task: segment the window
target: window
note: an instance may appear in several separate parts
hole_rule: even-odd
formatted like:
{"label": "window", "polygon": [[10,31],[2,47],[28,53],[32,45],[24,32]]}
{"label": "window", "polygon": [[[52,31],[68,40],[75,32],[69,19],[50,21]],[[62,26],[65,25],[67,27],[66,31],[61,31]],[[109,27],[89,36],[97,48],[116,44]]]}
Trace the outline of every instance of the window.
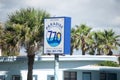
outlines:
{"label": "window", "polygon": [[12,80],[20,80],[20,75],[13,75],[12,78]]}
{"label": "window", "polygon": [[50,76],[50,80],[54,80],[54,79],[53,75],[51,78]]}
{"label": "window", "polygon": [[100,80],[106,80],[106,73],[100,73]]}
{"label": "window", "polygon": [[105,73],[101,72],[100,75],[100,80],[117,80],[117,74],[115,73],[107,73],[103,72]]}
{"label": "window", "polygon": [[83,72],[83,80],[91,80],[91,72]]}
{"label": "window", "polygon": [[117,74],[115,73],[108,73],[108,80],[117,80]]}
{"label": "window", "polygon": [[33,80],[37,80],[37,75],[33,75]]}
{"label": "window", "polygon": [[4,75],[0,75],[0,80],[5,80],[5,76]]}
{"label": "window", "polygon": [[68,71],[65,71],[64,74],[64,80],[77,80],[77,72],[70,71],[72,72]]}
{"label": "window", "polygon": [[54,80],[54,75],[48,75],[47,78],[47,80]]}

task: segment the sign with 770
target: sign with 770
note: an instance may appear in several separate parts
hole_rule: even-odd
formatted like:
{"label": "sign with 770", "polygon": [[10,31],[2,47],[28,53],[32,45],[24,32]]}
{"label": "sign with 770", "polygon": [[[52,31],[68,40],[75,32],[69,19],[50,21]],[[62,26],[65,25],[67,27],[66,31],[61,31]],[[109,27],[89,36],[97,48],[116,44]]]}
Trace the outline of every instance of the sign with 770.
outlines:
{"label": "sign with 770", "polygon": [[[70,23],[69,25],[65,25],[66,19],[67,21],[66,17],[55,17],[53,18],[48,18],[44,19],[44,53],[47,54],[63,54],[66,50],[65,49],[66,44],[65,46],[66,41],[64,40],[66,40],[65,37],[66,35],[67,41],[68,39],[67,44],[69,44],[70,44],[69,41],[70,43],[70,31],[67,31],[71,29],[68,29],[65,31],[66,28],[64,27],[70,28]],[[67,35],[64,34],[67,33]],[[69,49],[70,45],[68,47]],[[67,38],[68,36],[69,38]],[[66,49],[69,50],[67,48]]]}

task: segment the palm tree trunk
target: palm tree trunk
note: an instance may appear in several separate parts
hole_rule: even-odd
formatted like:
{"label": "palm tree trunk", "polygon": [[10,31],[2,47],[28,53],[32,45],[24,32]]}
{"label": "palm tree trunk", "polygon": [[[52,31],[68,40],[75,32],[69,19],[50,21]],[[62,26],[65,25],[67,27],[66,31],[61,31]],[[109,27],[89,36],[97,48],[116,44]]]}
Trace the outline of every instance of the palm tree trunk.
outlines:
{"label": "palm tree trunk", "polygon": [[33,67],[35,54],[29,55],[30,54],[27,55],[28,59],[28,69],[27,80],[33,80]]}
{"label": "palm tree trunk", "polygon": [[83,49],[82,51],[82,55],[85,55],[85,51]]}
{"label": "palm tree trunk", "polygon": [[82,51],[82,55],[85,55],[84,44],[81,49]]}
{"label": "palm tree trunk", "polygon": [[110,49],[107,55],[113,55],[113,53],[111,49]]}
{"label": "palm tree trunk", "polygon": [[71,46],[71,50],[70,55],[73,55],[73,46]]}
{"label": "palm tree trunk", "polygon": [[97,54],[95,55],[101,55],[100,50],[101,49],[97,49]]}
{"label": "palm tree trunk", "polygon": [[81,51],[82,49],[82,55],[85,55],[85,41],[83,37],[84,36],[81,37],[82,41],[82,46]]}

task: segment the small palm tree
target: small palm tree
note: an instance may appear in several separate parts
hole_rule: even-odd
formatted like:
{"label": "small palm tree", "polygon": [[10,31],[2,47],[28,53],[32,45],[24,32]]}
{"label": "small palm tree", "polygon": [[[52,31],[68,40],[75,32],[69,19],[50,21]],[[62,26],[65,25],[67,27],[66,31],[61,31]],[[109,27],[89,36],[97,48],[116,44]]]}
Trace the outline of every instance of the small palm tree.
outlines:
{"label": "small palm tree", "polygon": [[29,8],[25,9],[22,9],[13,13],[10,15],[9,14],[9,19],[6,24],[7,28],[6,26],[6,30],[11,32],[12,34],[16,36],[17,37],[14,37],[13,43],[14,43],[18,51],[20,48],[18,47],[24,46],[26,50],[28,59],[28,71],[27,80],[32,80],[32,71],[34,62],[34,58],[36,53],[40,47],[40,44],[43,39],[43,33],[44,27],[43,29],[44,24],[43,26],[44,22],[44,18],[51,16],[49,15],[50,14],[45,11],[41,10],[36,10],[33,8]]}
{"label": "small palm tree", "polygon": [[19,51],[17,47],[17,42],[15,40],[16,35],[15,37],[14,34],[10,32],[5,30],[4,35],[2,39],[3,39],[2,52],[3,50],[3,56],[13,56],[17,55],[15,56],[19,55]]}
{"label": "small palm tree", "polygon": [[2,50],[3,38],[2,40],[3,32],[3,28],[1,23],[0,26],[0,57],[2,54]]}
{"label": "small palm tree", "polygon": [[95,46],[93,47],[96,51],[97,49],[97,54],[100,55],[103,53],[104,55],[104,53],[108,55],[112,55],[113,54],[112,49],[117,49],[118,46],[120,46],[119,38],[120,36],[115,34],[116,33],[111,30],[105,30],[103,31],[98,31],[93,33],[93,39],[95,43]]}
{"label": "small palm tree", "polygon": [[102,51],[103,47],[102,48],[103,44],[103,39],[104,39],[103,35],[104,33],[100,31],[96,31],[98,32],[92,32],[92,38],[94,41],[94,46],[92,48],[96,51],[97,49],[97,55],[101,55],[102,52],[103,54],[103,49]]}
{"label": "small palm tree", "polygon": [[71,30],[71,51],[70,55],[73,55],[73,49],[78,48],[76,47],[77,43],[77,39],[76,30],[77,29],[73,28]]}
{"label": "small palm tree", "polygon": [[118,46],[120,46],[120,42],[119,39],[120,35],[115,35],[115,31],[114,33],[113,30],[104,30],[104,35],[103,33],[104,39],[103,38],[104,42],[104,47],[103,45],[104,49],[103,48],[104,53],[106,53],[108,55],[112,55],[113,51],[112,53],[112,49],[117,49]]}
{"label": "small palm tree", "polygon": [[91,55],[95,55],[96,46],[95,41],[93,37],[94,32],[90,32],[87,39],[86,40],[87,44],[86,42],[87,48],[86,49],[89,54]]}
{"label": "small palm tree", "polygon": [[89,34],[92,28],[89,27],[83,24],[79,26],[77,24],[76,29],[72,29],[72,47],[76,49],[81,49],[82,51],[82,55],[85,55],[85,53],[88,49],[88,43],[87,39],[89,38]]}

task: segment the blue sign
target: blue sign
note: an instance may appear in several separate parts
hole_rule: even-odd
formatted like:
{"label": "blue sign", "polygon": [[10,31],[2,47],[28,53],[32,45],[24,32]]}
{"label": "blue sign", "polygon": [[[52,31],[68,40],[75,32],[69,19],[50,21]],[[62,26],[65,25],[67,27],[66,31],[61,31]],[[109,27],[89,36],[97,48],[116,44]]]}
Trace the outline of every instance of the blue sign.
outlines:
{"label": "blue sign", "polygon": [[44,19],[44,53],[47,54],[70,54],[70,48],[71,46],[70,47],[71,39],[70,41],[71,36],[70,38],[71,26],[71,18],[69,17],[51,17],[53,18],[48,18]]}

